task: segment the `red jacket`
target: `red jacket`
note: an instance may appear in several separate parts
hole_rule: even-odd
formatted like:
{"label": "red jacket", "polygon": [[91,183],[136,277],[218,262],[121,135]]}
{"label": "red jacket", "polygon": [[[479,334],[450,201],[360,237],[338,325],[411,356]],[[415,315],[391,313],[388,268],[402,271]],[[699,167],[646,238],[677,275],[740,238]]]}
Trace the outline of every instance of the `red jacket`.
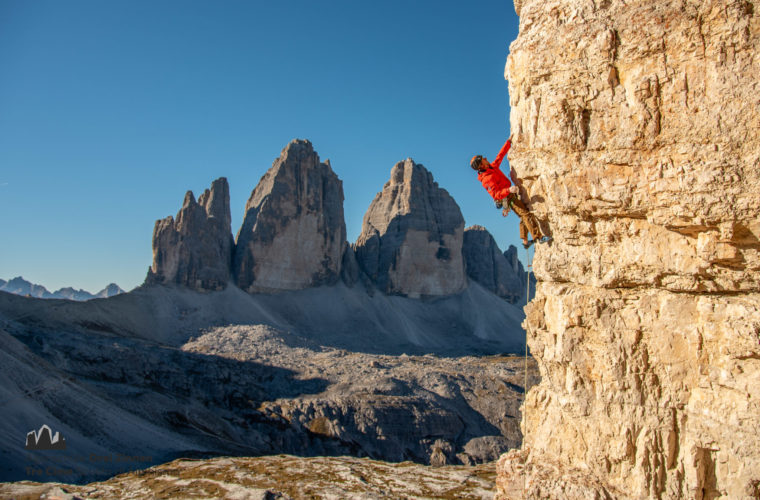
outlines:
{"label": "red jacket", "polygon": [[503,159],[511,147],[511,141],[508,139],[501,149],[494,161],[490,163],[490,167],[478,174],[478,179],[494,200],[499,200],[509,196],[509,189],[511,186],[511,182],[500,169],[500,165]]}

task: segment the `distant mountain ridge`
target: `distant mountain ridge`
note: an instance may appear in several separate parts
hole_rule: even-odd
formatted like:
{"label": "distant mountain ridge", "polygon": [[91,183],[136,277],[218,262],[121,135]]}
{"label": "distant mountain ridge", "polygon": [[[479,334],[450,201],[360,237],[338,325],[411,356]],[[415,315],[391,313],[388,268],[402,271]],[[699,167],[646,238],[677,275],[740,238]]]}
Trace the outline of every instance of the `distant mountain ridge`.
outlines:
{"label": "distant mountain ridge", "polygon": [[79,301],[84,301],[96,298],[107,298],[126,292],[114,282],[108,285],[96,294],[91,293],[82,289],[77,290],[71,287],[65,287],[53,292],[48,291],[44,286],[32,283],[19,276],[8,281],[0,279],[0,291],[21,295],[47,299],[63,299]]}
{"label": "distant mountain ridge", "polygon": [[342,182],[332,169],[329,160],[322,162],[310,141],[296,138],[284,148],[254,189],[246,205],[244,221],[235,239],[232,235],[228,181],[223,177],[216,179],[196,201],[193,191],[188,191],[178,214],[156,221],[153,234],[153,262],[146,276],[145,285],[172,284],[200,291],[220,291],[232,284],[249,293],[272,293],[335,285],[341,281],[352,288],[359,283],[368,291],[413,298],[441,298],[461,293],[473,282],[477,282],[493,293],[514,304],[524,296],[526,272],[517,259],[516,247],[502,252],[489,232],[482,225],[464,229],[464,219],[457,203],[434,179],[432,173],[409,158],[396,164],[391,170],[389,180],[377,194],[364,216],[361,233],[354,244],[347,241],[343,206],[344,196]]}

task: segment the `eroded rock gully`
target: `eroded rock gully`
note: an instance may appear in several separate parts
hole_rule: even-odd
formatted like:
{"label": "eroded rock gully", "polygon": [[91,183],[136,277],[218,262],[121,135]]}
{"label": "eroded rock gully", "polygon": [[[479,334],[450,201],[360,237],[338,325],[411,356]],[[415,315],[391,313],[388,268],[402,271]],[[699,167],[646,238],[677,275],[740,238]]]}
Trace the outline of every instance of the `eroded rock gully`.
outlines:
{"label": "eroded rock gully", "polygon": [[517,139],[509,158],[543,226],[555,238],[551,246],[538,246],[533,266],[539,281],[535,298],[526,309],[529,346],[538,363],[543,381],[526,396],[523,449],[503,456],[498,465],[497,498],[748,498],[760,498],[760,193],[760,78],[760,22],[757,1],[639,1],[523,0],[515,3],[520,19],[520,34],[510,47],[505,76],[509,82],[512,129]]}

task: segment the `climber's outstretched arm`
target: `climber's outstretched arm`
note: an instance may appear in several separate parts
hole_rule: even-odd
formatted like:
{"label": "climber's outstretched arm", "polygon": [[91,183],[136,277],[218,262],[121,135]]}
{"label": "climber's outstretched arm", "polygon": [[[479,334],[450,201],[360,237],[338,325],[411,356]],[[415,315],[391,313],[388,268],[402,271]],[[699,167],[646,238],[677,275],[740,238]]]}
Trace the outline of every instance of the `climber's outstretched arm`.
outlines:
{"label": "climber's outstretched arm", "polygon": [[490,164],[495,168],[499,168],[502,161],[504,157],[505,157],[511,146],[511,142],[512,134],[510,136],[502,147],[500,151],[496,157]]}

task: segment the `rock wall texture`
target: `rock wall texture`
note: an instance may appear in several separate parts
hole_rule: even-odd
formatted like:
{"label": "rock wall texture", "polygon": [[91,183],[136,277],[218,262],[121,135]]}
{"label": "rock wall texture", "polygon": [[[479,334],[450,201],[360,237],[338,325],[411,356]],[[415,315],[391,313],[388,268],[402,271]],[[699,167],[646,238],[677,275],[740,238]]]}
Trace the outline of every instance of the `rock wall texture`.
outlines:
{"label": "rock wall texture", "polygon": [[182,207],[175,218],[170,216],[156,222],[153,234],[153,263],[146,277],[146,284],[165,283],[175,283],[199,290],[220,290],[226,287],[230,279],[230,267],[233,245],[231,230],[231,223],[229,189],[226,178],[219,178],[202,194],[197,203],[192,192],[187,191]]}
{"label": "rock wall texture", "polygon": [[384,293],[416,297],[430,297],[450,295],[462,291],[466,286],[466,276],[462,254],[464,219],[458,206],[451,196],[434,181],[431,173],[421,165],[409,159],[396,164],[391,171],[391,178],[372,202],[364,218],[362,230],[356,244],[356,257],[361,268]]}
{"label": "rock wall texture", "polygon": [[[512,303],[516,302],[524,296],[526,289],[524,272],[520,263],[516,256],[516,248],[511,246],[514,254],[502,253],[490,232],[482,226],[476,225],[465,229],[463,239],[463,254],[465,261],[467,276],[489,290]],[[509,257],[514,257],[510,261]]]}
{"label": "rock wall texture", "polygon": [[536,249],[537,296],[526,309],[529,346],[538,363],[543,382],[529,391],[524,408],[524,448],[500,458],[497,499],[526,498],[576,498],[739,499],[760,498],[760,197],[757,187],[760,183],[760,1],[714,1],[524,0],[514,3],[520,16],[520,35],[511,45],[506,70],[511,100],[511,129],[517,134],[509,162],[523,181],[537,216],[544,221],[555,241]]}
{"label": "rock wall texture", "polygon": [[246,216],[237,237],[233,271],[237,285],[248,292],[266,292],[298,289],[335,283],[340,277],[346,242],[346,233],[343,210],[343,185],[328,163],[322,163],[308,140],[293,140],[284,149],[253,191],[246,205]]}

